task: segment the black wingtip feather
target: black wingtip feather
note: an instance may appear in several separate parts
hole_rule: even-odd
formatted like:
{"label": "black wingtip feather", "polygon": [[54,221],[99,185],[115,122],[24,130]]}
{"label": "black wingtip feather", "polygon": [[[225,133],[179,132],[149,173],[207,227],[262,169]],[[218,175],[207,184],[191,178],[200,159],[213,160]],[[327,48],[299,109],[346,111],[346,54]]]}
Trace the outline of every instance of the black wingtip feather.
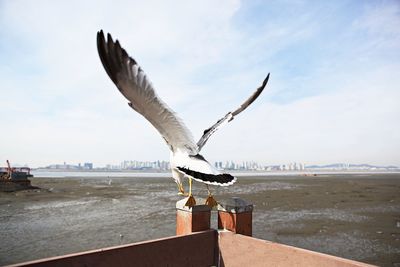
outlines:
{"label": "black wingtip feather", "polygon": [[110,33],[107,33],[107,42],[109,43],[113,43],[113,41],[112,37]]}
{"label": "black wingtip feather", "polygon": [[207,184],[211,184],[223,186],[232,185],[236,180],[236,178],[231,175],[226,173],[214,175],[215,174],[208,174],[200,172],[195,171],[187,168],[181,167],[177,167],[178,170],[182,172],[196,180]]}
{"label": "black wingtip feather", "polygon": [[113,76],[112,70],[110,69],[108,57],[108,53],[109,53],[103,30],[100,30],[97,35],[97,45],[99,56],[103,66],[111,80],[115,83],[116,81]]}
{"label": "black wingtip feather", "polygon": [[[108,32],[106,37],[103,30],[97,31],[97,46],[99,55],[102,63],[107,73],[113,82],[118,86],[117,73],[122,72],[129,72],[126,68],[137,64],[135,60],[129,56],[127,52],[121,46],[118,39],[114,41],[111,34]],[[142,70],[139,66],[139,71],[143,71]]]}
{"label": "black wingtip feather", "polygon": [[268,82],[269,81],[270,73],[268,73],[268,74],[264,81],[263,82],[262,87],[264,88]]}

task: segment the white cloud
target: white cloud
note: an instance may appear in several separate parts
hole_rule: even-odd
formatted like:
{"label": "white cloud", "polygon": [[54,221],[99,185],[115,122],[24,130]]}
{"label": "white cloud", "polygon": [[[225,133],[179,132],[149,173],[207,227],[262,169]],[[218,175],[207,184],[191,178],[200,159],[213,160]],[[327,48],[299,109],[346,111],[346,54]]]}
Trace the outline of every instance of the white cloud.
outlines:
{"label": "white cloud", "polygon": [[[16,162],[37,166],[64,161],[71,162],[92,161],[96,164],[117,163],[124,159],[150,160],[169,158],[168,150],[156,131],[140,115],[133,113],[107,76],[98,59],[95,40],[99,28],[111,33],[142,66],[153,82],[162,98],[179,113],[198,139],[203,130],[246,98],[261,82],[269,70],[272,74],[269,87],[252,107],[215,135],[203,152],[211,159],[255,160],[267,163],[282,163],[295,160],[311,163],[340,161],[388,164],[400,164],[397,153],[400,143],[396,121],[400,113],[395,101],[399,96],[399,60],[392,55],[398,55],[399,23],[398,4],[367,7],[360,16],[350,19],[354,22],[347,28],[334,33],[337,42],[326,43],[325,22],[334,28],[334,23],[326,19],[334,16],[317,7],[293,17],[274,18],[257,17],[260,26],[248,25],[244,28],[236,19],[246,2],[230,1],[175,2],[151,1],[85,1],[34,1],[4,1],[1,5],[0,31],[9,43],[0,43],[0,55],[5,57],[0,64],[0,98],[3,102],[0,117],[12,131],[2,131],[0,142],[0,163],[8,158]],[[304,46],[315,62],[307,62],[308,58],[292,59],[284,54],[302,55],[304,50],[297,51],[297,46]],[[274,101],[281,97],[286,101]]]}
{"label": "white cloud", "polygon": [[[247,117],[240,117],[221,133],[217,133],[206,150],[214,159],[227,158],[223,155],[234,155],[230,159],[255,160],[263,159],[265,163],[285,163],[295,161],[310,163],[321,163],[344,162],[386,164],[398,164],[400,144],[399,129],[396,122],[399,118],[400,110],[395,97],[400,97],[400,93],[389,94],[374,89],[378,82],[368,85],[373,80],[369,79],[361,87],[349,85],[341,91],[330,94],[305,98],[286,105],[280,105],[269,103],[248,112]],[[236,152],[240,150],[240,155]]]}

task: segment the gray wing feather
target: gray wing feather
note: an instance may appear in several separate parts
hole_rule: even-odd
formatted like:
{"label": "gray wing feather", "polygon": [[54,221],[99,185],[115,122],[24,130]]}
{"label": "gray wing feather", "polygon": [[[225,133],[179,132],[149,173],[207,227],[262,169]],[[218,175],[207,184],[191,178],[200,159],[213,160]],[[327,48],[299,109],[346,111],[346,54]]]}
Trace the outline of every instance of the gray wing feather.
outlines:
{"label": "gray wing feather", "polygon": [[114,42],[110,34],[107,35],[107,42],[102,31],[97,33],[97,46],[99,55],[102,63],[108,75],[126,99],[130,101],[129,105],[136,111],[142,115],[157,129],[164,139],[170,146],[171,150],[178,148],[185,150],[190,154],[197,154],[198,150],[196,145],[190,132],[181,120],[177,116],[174,111],[167,106],[157,95],[150,81],[144,72],[133,58],[129,57],[125,50],[121,47],[118,40]]}
{"label": "gray wing feather", "polygon": [[215,132],[223,125],[229,122],[234,119],[235,115],[236,116],[244,110],[252,103],[255,101],[264,89],[269,79],[270,74],[269,72],[267,76],[264,80],[261,86],[258,88],[256,90],[242,105],[234,111],[227,114],[222,118],[219,120],[212,126],[204,131],[203,135],[197,143],[198,149],[200,151],[207,141],[211,135]]}
{"label": "gray wing feather", "polygon": [[261,86],[258,88],[256,90],[239,108],[232,112],[233,117],[237,115],[247,108],[249,105],[255,101],[264,89],[269,79],[270,74],[269,72],[267,76],[264,80]]}

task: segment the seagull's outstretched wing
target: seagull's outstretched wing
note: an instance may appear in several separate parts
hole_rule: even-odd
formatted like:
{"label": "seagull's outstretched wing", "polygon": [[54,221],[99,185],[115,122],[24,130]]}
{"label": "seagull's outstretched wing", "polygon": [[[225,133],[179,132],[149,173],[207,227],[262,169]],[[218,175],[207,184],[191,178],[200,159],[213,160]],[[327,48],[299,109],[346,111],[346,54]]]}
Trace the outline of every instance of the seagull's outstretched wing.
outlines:
{"label": "seagull's outstretched wing", "polygon": [[247,108],[261,93],[264,89],[266,85],[268,82],[270,74],[267,75],[267,76],[260,87],[238,108],[234,111],[227,114],[222,118],[219,120],[212,126],[204,131],[203,135],[197,143],[198,149],[200,151],[211,135],[215,132],[223,125],[231,121],[237,115]]}
{"label": "seagull's outstretched wing", "polygon": [[108,75],[126,99],[130,101],[129,105],[136,111],[145,117],[159,132],[173,151],[178,148],[188,152],[190,154],[195,155],[199,152],[190,132],[184,124],[176,115],[157,95],[151,83],[143,71],[134,59],[130,57],[120,45],[118,40],[114,41],[109,33],[106,41],[102,30],[97,35],[97,46],[99,55],[102,63]]}

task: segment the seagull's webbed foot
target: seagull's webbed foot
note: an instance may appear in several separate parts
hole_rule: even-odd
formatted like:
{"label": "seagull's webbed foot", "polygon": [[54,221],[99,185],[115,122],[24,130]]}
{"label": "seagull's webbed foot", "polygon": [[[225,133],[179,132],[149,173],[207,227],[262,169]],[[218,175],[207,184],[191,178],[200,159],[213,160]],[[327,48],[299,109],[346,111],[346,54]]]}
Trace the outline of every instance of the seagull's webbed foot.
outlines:
{"label": "seagull's webbed foot", "polygon": [[192,207],[196,205],[196,201],[192,195],[189,195],[187,199],[187,203],[186,201],[185,206],[190,207]]}
{"label": "seagull's webbed foot", "polygon": [[205,202],[205,205],[208,205],[212,210],[212,208],[217,206],[218,204],[217,202],[212,195],[209,189],[208,183],[207,185],[208,195],[208,196]]}
{"label": "seagull's webbed foot", "polygon": [[205,203],[205,205],[208,205],[212,210],[212,208],[217,206],[218,204],[212,195],[209,195],[206,200]]}
{"label": "seagull's webbed foot", "polygon": [[196,205],[196,202],[192,194],[192,180],[193,179],[189,178],[189,192],[188,196],[187,201],[185,204],[185,206],[192,207]]}

